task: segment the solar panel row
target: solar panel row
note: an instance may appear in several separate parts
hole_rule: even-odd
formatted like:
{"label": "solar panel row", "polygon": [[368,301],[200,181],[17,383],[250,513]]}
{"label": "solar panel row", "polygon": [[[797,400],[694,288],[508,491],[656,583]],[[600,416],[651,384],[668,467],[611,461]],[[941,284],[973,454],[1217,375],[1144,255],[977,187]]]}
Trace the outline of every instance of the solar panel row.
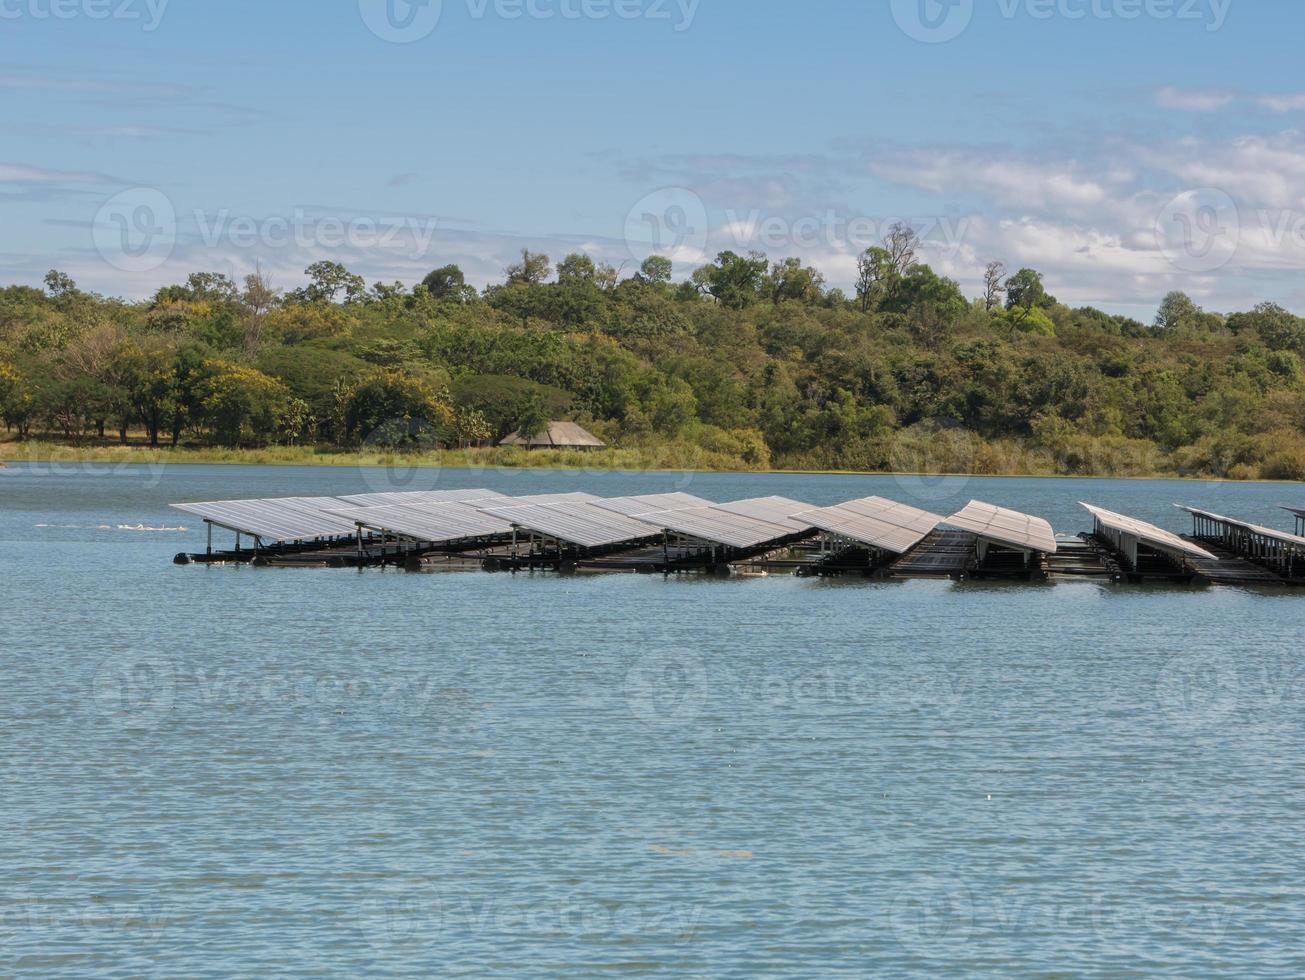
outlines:
{"label": "solar panel row", "polygon": [[800,517],[822,531],[866,545],[872,548],[897,554],[903,554],[915,546],[945,520],[941,516],[878,497],[871,497],[827,508],[803,512]]}
{"label": "solar panel row", "polygon": [[558,502],[498,507],[487,509],[485,513],[500,518],[514,526],[581,547],[594,548],[603,547],[655,537],[661,533],[655,525],[608,510],[589,502]]}
{"label": "solar panel row", "polygon": [[971,501],[964,509],[948,518],[946,523],[959,529],[969,531],[981,539],[1006,547],[1049,554],[1056,554],[1057,544],[1054,531],[1048,522],[1040,518],[979,501]]}
{"label": "solar panel row", "polygon": [[1119,534],[1131,536],[1141,543],[1153,549],[1181,557],[1217,560],[1216,556],[1205,550],[1184,540],[1178,535],[1137,519],[1085,503],[1081,503],[1101,527]]}
{"label": "solar panel row", "polygon": [[603,499],[587,492],[510,497],[491,490],[462,490],[364,494],[335,498],[286,498],[173,505],[215,525],[275,543],[348,536],[362,528],[431,543],[510,535],[514,530],[535,533],[581,547],[602,547],[647,539],[668,532],[711,544],[748,550],[819,530],[899,554],[907,552],[944,521],[1002,545],[1048,552],[1057,550],[1050,524],[1038,518],[975,501],[950,519],[876,496],[822,509],[779,495],[718,504],[684,492]]}
{"label": "solar panel row", "polygon": [[1175,505],[1179,509],[1214,522],[1223,524],[1269,538],[1294,547],[1305,548],[1305,538],[1259,525],[1220,515],[1215,513],[1181,505]]}

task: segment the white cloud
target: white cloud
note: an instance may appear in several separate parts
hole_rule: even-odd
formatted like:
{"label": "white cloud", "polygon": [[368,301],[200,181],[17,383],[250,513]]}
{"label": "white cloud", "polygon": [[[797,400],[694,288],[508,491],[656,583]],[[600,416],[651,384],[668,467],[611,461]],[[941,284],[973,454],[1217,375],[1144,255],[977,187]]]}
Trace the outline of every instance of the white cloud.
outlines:
{"label": "white cloud", "polygon": [[1189,112],[1214,112],[1226,108],[1236,100],[1236,93],[1224,90],[1185,90],[1167,86],[1156,91],[1153,101],[1158,107]]}
{"label": "white cloud", "polygon": [[20,185],[86,183],[107,183],[110,179],[104,176],[87,172],[64,171],[14,163],[0,163],[0,185]]}
{"label": "white cloud", "polygon": [[1305,111],[1305,93],[1269,95],[1258,96],[1255,100],[1256,104],[1271,111],[1279,113],[1286,113],[1298,111]]}
{"label": "white cloud", "polygon": [[914,150],[873,159],[870,164],[872,172],[885,179],[939,194],[974,193],[990,197],[1000,204],[1028,211],[1061,210],[1079,212],[1100,206],[1110,198],[1113,187],[1129,182],[1133,176],[1127,171],[1111,167],[1094,174],[1086,174],[1083,167],[1073,160],[1038,162],[1019,158],[1008,152],[995,153],[980,149],[955,151],[939,150]]}
{"label": "white cloud", "polygon": [[1178,189],[1216,188],[1230,195],[1241,205],[1260,207],[1295,208],[1305,203],[1305,137],[1299,131],[1289,130],[1274,136],[1245,136],[1228,141],[1200,140],[1191,138],[1169,144],[1136,148],[1137,155],[1150,168],[1177,179],[1183,186]]}

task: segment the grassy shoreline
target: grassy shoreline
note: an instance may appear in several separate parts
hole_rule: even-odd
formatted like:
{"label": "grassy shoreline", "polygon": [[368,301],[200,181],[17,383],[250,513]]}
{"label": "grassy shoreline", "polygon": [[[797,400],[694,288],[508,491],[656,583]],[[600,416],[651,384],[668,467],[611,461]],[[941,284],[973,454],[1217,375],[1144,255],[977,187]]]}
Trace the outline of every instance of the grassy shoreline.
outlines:
{"label": "grassy shoreline", "polygon": [[259,449],[230,449],[203,447],[154,448],[138,445],[108,445],[76,446],[49,442],[0,442],[0,463],[79,463],[138,465],[154,464],[355,468],[548,470],[577,472],[683,472],[827,476],[889,476],[931,478],[999,478],[1145,481],[1153,480],[1300,485],[1292,481],[1264,479],[1248,480],[1161,470],[1145,474],[1028,472],[1013,470],[1005,472],[929,472],[740,467],[735,459],[711,459],[712,454],[674,447],[616,450],[594,453],[549,450],[528,452],[517,449],[446,450],[409,454],[302,447],[271,447]]}

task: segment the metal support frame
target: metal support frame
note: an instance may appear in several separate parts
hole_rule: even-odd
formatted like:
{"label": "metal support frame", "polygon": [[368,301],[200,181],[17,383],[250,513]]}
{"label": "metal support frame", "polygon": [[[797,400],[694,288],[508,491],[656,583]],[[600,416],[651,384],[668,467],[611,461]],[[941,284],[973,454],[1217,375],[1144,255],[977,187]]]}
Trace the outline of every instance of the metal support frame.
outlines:
{"label": "metal support frame", "polygon": [[1214,543],[1241,557],[1260,565],[1288,579],[1298,579],[1305,575],[1305,550],[1285,541],[1255,532],[1251,528],[1228,522],[1218,520],[1203,514],[1193,514],[1193,536],[1198,539]]}

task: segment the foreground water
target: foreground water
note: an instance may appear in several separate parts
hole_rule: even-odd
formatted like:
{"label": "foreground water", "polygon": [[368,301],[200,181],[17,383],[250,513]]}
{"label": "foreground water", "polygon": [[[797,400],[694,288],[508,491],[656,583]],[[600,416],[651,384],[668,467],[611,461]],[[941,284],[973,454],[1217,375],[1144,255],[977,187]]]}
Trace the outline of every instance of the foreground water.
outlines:
{"label": "foreground water", "polygon": [[[1084,584],[1013,585],[459,575],[173,567],[173,553],[203,548],[203,531],[169,501],[404,489],[404,474],[318,469],[13,465],[0,473],[0,975],[691,975],[1300,975],[1305,969],[1305,768],[1301,662],[1305,595],[1222,590],[1132,590]],[[1191,483],[510,472],[419,473],[418,487],[488,487],[510,493],[586,490],[607,494],[685,490],[718,500],[781,493],[822,505],[877,492],[948,514],[973,497],[1042,514],[1071,534],[1087,527],[1080,498],[1184,530],[1175,500],[1291,528],[1278,504],[1305,504],[1305,488]]]}

